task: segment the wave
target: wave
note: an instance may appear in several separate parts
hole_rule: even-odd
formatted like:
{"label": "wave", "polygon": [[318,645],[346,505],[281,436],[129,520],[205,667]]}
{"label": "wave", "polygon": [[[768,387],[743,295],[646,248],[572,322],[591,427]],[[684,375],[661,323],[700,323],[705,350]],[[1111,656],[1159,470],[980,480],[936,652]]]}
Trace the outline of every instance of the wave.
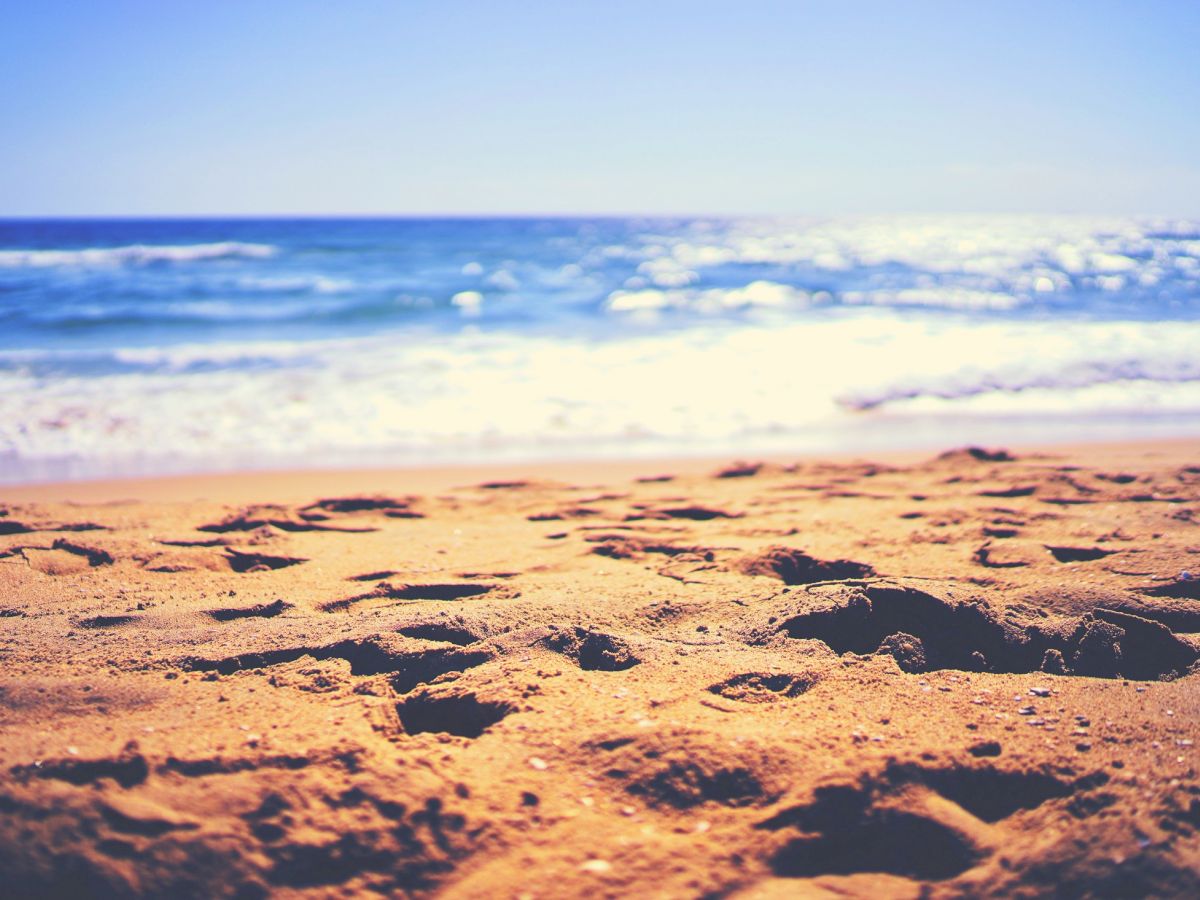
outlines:
{"label": "wave", "polygon": [[[175,375],[222,370],[233,372],[311,365],[322,354],[328,355],[337,347],[353,350],[354,341],[338,340],[304,342],[263,340],[226,343],[189,343],[164,346],[72,349],[23,349],[0,350],[0,379],[7,377],[35,379],[26,386],[50,390],[63,381],[72,379],[89,379],[94,383],[106,383],[104,379],[130,374]],[[80,380],[81,389],[88,389]]]}
{"label": "wave", "polygon": [[236,286],[243,290],[267,293],[305,293],[332,294],[349,292],[355,288],[355,282],[347,279],[334,278],[321,275],[295,276],[284,276],[245,277],[236,280]]}
{"label": "wave", "polygon": [[1026,440],[1065,440],[1092,426],[1111,437],[1149,420],[1165,434],[1196,432],[1200,409],[1200,323],[985,323],[845,308],[801,322],[731,325],[721,319],[681,331],[653,331],[610,338],[463,330],[430,338],[415,331],[376,333],[366,337],[114,348],[0,351],[0,483],[66,460],[91,476],[122,471],[145,474],[169,463],[189,467],[279,464],[279,460],[419,461],[600,453],[631,454],[818,449],[946,442],[952,434],[977,435],[1020,419]]}
{"label": "wave", "polygon": [[156,245],[138,244],[114,247],[102,247],[75,249],[28,249],[0,250],[0,268],[86,267],[124,265],[141,265],[159,262],[186,262],[234,257],[253,258],[267,258],[278,252],[275,246],[266,244],[230,241],[212,243],[181,245]]}
{"label": "wave", "polygon": [[839,395],[836,400],[843,408],[856,411],[867,411],[898,403],[925,399],[942,400],[966,400],[993,393],[1014,394],[1037,390],[1063,392],[1109,385],[1140,383],[1163,385],[1174,385],[1200,382],[1200,360],[1188,358],[1131,358],[1097,361],[1078,361],[1046,369],[1014,368],[995,371],[977,371],[965,370],[921,380],[908,380],[871,390],[860,390]]}
{"label": "wave", "polygon": [[45,329],[64,330],[97,329],[144,326],[182,328],[192,326],[295,322],[336,315],[343,309],[343,305],[329,302],[322,304],[295,302],[284,304],[258,305],[215,299],[176,302],[151,306],[90,304],[81,304],[50,310],[34,310],[0,313],[0,320],[6,319]]}
{"label": "wave", "polygon": [[736,220],[664,234],[643,234],[640,246],[621,248],[622,254],[645,260],[643,271],[652,274],[730,264],[790,264],[834,272],[895,265],[926,272],[959,273],[1004,277],[1028,267],[1040,266],[1078,274],[1108,274],[1156,264],[1170,264],[1174,255],[1193,256],[1200,252],[1196,223],[1148,221],[1080,217],[1010,216],[892,216],[833,219],[828,221]]}
{"label": "wave", "polygon": [[[818,220],[735,220],[691,223],[688,227],[648,230],[617,246],[607,246],[585,258],[592,266],[615,260],[636,266],[636,274],[624,283],[625,293],[652,291],[633,301],[644,307],[685,309],[706,304],[700,289],[742,272],[812,291],[829,290],[847,304],[900,307],[920,306],[970,311],[1008,311],[1051,303],[1078,305],[1097,295],[1123,305],[1193,303],[1200,286],[1200,242],[1196,222],[1072,217],[871,217]],[[631,300],[614,297],[617,308]]]}
{"label": "wave", "polygon": [[427,309],[439,310],[438,306],[420,307],[406,302],[405,298],[356,297],[352,294],[328,293],[314,295],[282,294],[289,299],[253,300],[220,298],[134,303],[128,302],[112,303],[96,302],[33,308],[0,309],[0,326],[6,323],[52,333],[123,328],[169,328],[178,332],[193,327],[222,327],[276,323],[282,326],[310,326],[321,321],[335,328],[358,322],[381,322],[409,320]]}
{"label": "wave", "polygon": [[603,303],[606,311],[619,314],[633,313],[638,314],[653,313],[664,310],[683,310],[711,314],[753,308],[785,308],[800,309],[832,299],[828,293],[818,291],[814,294],[783,284],[759,279],[740,288],[696,290],[662,290],[654,288],[625,289],[612,292]]}
{"label": "wave", "polygon": [[893,307],[916,307],[963,311],[1011,311],[1027,304],[1029,299],[1001,291],[986,291],[953,286],[930,287],[896,290],[846,291],[836,294],[823,290],[810,291],[767,280],[756,280],[742,287],[685,290],[644,287],[613,291],[606,299],[602,307],[609,313],[647,315],[669,310],[711,315],[755,309],[800,310],[826,305]]}

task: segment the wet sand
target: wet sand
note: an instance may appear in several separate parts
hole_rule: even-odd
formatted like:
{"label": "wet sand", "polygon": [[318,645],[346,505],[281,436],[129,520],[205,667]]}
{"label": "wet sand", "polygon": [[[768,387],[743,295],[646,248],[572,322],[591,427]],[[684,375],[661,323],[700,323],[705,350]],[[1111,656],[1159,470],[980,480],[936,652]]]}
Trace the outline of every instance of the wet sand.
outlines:
{"label": "wet sand", "polygon": [[1194,896],[1200,893],[1200,726],[1200,443],[1165,443],[746,464],[701,461],[366,472],[307,472],[0,488],[0,866],[16,896],[348,896],[374,892],[455,897],[690,896]]}

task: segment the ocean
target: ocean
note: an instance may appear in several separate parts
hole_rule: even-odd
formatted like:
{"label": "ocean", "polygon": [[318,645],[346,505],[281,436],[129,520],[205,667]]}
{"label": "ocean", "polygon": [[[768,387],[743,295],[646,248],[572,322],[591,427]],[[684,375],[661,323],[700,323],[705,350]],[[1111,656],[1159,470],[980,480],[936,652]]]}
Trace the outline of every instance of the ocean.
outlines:
{"label": "ocean", "polygon": [[1200,221],[1119,217],[895,216],[816,218],[623,218],[0,221],[0,480],[6,483],[255,468],[361,466],[579,458],[869,452],[970,443],[1008,444],[1200,435]]}

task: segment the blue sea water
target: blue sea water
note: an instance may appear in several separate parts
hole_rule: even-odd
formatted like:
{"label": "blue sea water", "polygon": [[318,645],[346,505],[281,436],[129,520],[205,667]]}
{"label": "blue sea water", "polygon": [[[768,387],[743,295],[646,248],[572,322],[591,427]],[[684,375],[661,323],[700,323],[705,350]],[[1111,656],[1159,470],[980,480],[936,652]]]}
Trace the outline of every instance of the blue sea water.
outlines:
{"label": "blue sea water", "polygon": [[8,482],[253,467],[367,465],[694,453],[853,452],[962,443],[1109,439],[1200,434],[1200,221],[1080,217],[891,217],[817,218],[0,221],[0,480]]}

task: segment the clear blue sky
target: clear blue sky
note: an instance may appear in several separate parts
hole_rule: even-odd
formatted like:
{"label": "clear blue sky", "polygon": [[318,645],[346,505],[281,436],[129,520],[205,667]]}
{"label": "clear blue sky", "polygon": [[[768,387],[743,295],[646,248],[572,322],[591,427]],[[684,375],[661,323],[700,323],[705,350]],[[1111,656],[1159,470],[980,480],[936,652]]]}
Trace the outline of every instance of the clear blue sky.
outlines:
{"label": "clear blue sky", "polygon": [[0,0],[0,215],[444,213],[1037,211],[1200,214],[1200,2],[1025,2],[1014,0],[935,2],[697,2],[549,2],[176,0],[88,2]]}

